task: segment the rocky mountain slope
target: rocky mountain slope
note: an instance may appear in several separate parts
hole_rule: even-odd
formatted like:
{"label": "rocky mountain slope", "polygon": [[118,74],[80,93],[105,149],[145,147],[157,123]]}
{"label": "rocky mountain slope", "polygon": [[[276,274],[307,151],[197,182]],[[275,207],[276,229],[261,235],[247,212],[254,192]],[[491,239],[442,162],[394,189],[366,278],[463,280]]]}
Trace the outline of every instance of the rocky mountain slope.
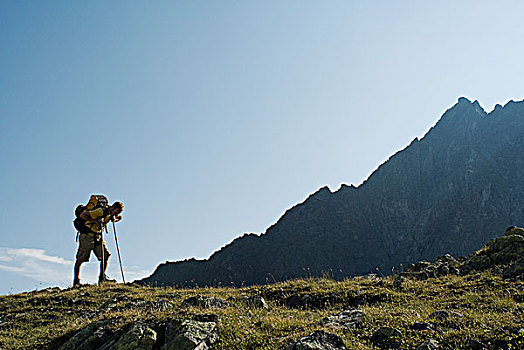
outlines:
{"label": "rocky mountain slope", "polygon": [[98,349],[137,350],[272,349],[290,350],[399,349],[524,349],[524,230],[511,229],[503,236],[491,240],[485,247],[468,257],[439,256],[434,262],[421,261],[408,266],[405,272],[385,277],[370,275],[351,278],[340,282],[327,278],[313,278],[245,288],[212,288],[178,289],[170,287],[153,288],[148,286],[108,284],[101,286],[85,286],[63,290],[56,288],[0,297],[0,350],[28,349],[93,350]]}
{"label": "rocky mountain slope", "polygon": [[246,234],[221,249],[205,260],[190,260],[161,264],[152,275],[139,283],[183,286],[259,284],[299,277],[320,276],[326,273],[338,280],[348,276],[378,271],[384,274],[391,273],[392,269],[423,259],[431,260],[442,254],[463,255],[478,249],[497,232],[512,224],[524,224],[524,120],[524,102],[509,102],[503,107],[499,105],[488,115],[478,103],[460,97],[457,104],[450,108],[422,139],[415,139],[408,147],[394,155],[383,164],[359,187],[343,186],[335,193],[323,187],[302,203],[290,209],[262,235]]}

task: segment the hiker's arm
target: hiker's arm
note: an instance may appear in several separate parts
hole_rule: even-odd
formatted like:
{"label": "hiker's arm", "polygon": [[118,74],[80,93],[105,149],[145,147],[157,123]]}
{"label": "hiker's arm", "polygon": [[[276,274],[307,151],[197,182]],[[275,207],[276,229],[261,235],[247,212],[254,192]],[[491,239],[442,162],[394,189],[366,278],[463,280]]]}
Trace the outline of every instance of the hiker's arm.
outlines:
{"label": "hiker's arm", "polygon": [[92,218],[90,214],[88,213],[90,212],[86,210],[80,214],[79,217],[84,220],[88,221],[92,220]]}
{"label": "hiker's arm", "polygon": [[82,213],[81,213],[79,217],[87,221],[91,221],[96,220],[101,221],[97,219],[103,218],[103,210],[102,208],[98,208],[90,211],[86,210]]}
{"label": "hiker's arm", "polygon": [[98,197],[94,195],[92,196],[91,196],[89,201],[87,205],[86,204],[86,209],[89,211],[93,210],[97,205],[98,203]]}

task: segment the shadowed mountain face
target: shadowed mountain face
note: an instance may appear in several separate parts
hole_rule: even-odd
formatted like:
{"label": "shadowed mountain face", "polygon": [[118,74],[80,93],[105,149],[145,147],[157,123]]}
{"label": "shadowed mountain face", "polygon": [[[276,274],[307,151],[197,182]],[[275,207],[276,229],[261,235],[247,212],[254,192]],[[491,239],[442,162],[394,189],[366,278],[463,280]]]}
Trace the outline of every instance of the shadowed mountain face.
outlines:
{"label": "shadowed mountain face", "polygon": [[322,275],[327,272],[337,279],[353,275],[379,271],[386,274],[394,267],[424,259],[433,260],[436,256],[447,253],[457,256],[473,252],[509,225],[524,225],[524,102],[510,102],[488,114],[475,102],[460,98],[457,104],[447,111],[436,125],[420,140],[416,139],[407,147],[394,155],[382,165],[359,187],[343,186],[333,193],[326,187],[319,190],[302,203],[290,209],[262,235],[246,235],[236,239],[206,260],[190,260],[161,264],[152,275],[138,283],[186,286],[260,284],[298,277]]}

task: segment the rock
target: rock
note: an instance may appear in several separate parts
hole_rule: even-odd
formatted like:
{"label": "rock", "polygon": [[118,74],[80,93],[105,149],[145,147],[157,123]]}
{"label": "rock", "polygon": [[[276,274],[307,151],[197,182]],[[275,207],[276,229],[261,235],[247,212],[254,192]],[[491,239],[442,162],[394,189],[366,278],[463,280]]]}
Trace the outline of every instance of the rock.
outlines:
{"label": "rock", "polygon": [[259,295],[254,295],[256,296],[242,296],[241,300],[249,307],[253,308],[262,309],[268,309],[268,306],[266,302],[263,297]]}
{"label": "rock", "polygon": [[486,246],[491,254],[510,248],[521,246],[524,244],[524,237],[520,235],[509,235],[495,238],[489,241]]}
{"label": "rock", "polygon": [[108,326],[112,321],[105,320],[103,321],[99,321],[93,322],[88,325],[78,332],[64,344],[57,349],[61,350],[97,350],[109,340],[113,334],[113,333],[109,331]]}
{"label": "rock", "polygon": [[123,334],[117,342],[110,347],[111,350],[151,350],[156,342],[157,337],[157,333],[147,325],[141,322],[136,322],[138,323],[133,324],[127,332]]}
{"label": "rock", "polygon": [[515,250],[519,248],[514,248],[516,249],[506,249],[502,251],[495,253],[491,255],[491,258],[493,265],[498,266],[502,265],[505,267],[510,266],[508,265],[513,265],[513,263],[518,261],[519,259],[523,257],[523,254],[519,252],[511,251],[509,250]]}
{"label": "rock", "polygon": [[204,308],[212,308],[223,309],[229,307],[229,303],[225,300],[219,298],[213,297],[207,297],[199,294],[195,296],[188,298],[183,301],[182,306],[192,306]]}
{"label": "rock", "polygon": [[458,261],[454,257],[449,254],[446,254],[439,256],[435,259],[435,263],[441,263],[445,264],[449,266],[454,266],[458,265]]}
{"label": "rock", "polygon": [[312,299],[311,295],[307,294],[298,295],[296,294],[288,297],[285,301],[285,305],[290,308],[301,308],[306,307],[311,304]]}
{"label": "rock", "polygon": [[99,311],[102,311],[107,312],[112,311],[117,308],[117,303],[124,299],[115,297],[106,301],[103,305],[100,306]]}
{"label": "rock", "polygon": [[372,343],[373,343],[379,346],[387,346],[396,348],[396,347],[400,346],[400,342],[398,341],[402,334],[399,330],[389,327],[381,327],[372,335],[371,339]]}
{"label": "rock", "polygon": [[416,348],[416,350],[435,350],[440,348],[440,346],[438,342],[437,341],[433,339],[430,339],[425,341]]}
{"label": "rock", "polygon": [[488,346],[485,344],[479,341],[475,340],[471,340],[468,345],[468,349],[475,350],[479,350],[488,349]]}
{"label": "rock", "polygon": [[197,314],[199,315],[194,315],[194,317],[193,317],[195,321],[206,322],[218,322],[219,320],[219,316],[215,314]]}
{"label": "rock", "polygon": [[218,335],[216,331],[216,322],[203,322],[187,320],[180,320],[174,319],[166,325],[165,342],[161,349],[164,350],[207,350],[214,343],[218,340]]}
{"label": "rock", "polygon": [[416,278],[420,280],[424,280],[430,278],[436,278],[449,275],[451,274],[456,275],[460,275],[458,260],[449,254],[438,256],[433,263],[422,261],[408,265],[403,273],[401,273],[401,276],[410,277]]}
{"label": "rock", "polygon": [[345,329],[350,330],[354,329],[360,326],[363,318],[365,316],[365,312],[359,309],[351,309],[349,310],[345,310],[336,315],[326,317],[323,321],[324,325],[330,327],[335,328],[341,328]]}
{"label": "rock", "polygon": [[436,271],[437,276],[446,276],[450,274],[450,270],[449,266],[443,264],[438,266],[437,267]]}
{"label": "rock", "polygon": [[338,336],[334,334],[326,332],[322,330],[319,330],[301,339],[297,342],[287,347],[286,350],[340,350],[347,349],[342,339]]}
{"label": "rock", "polygon": [[505,236],[495,238],[489,241],[486,246],[473,254],[464,262],[463,269],[466,272],[482,271],[490,269],[497,273],[501,274],[504,279],[515,279],[517,280],[524,279],[524,236],[520,234],[524,229],[513,226],[507,229]]}
{"label": "rock", "polygon": [[511,226],[506,229],[505,234],[506,236],[513,235],[517,235],[524,236],[524,228],[522,228],[515,226]]}
{"label": "rock", "polygon": [[431,263],[427,261],[418,261],[418,262],[410,264],[405,268],[405,272],[419,272],[424,270],[431,266]]}
{"label": "rock", "polygon": [[465,262],[463,266],[463,270],[468,273],[468,272],[477,271],[482,271],[487,269],[493,266],[493,265],[490,259],[487,255],[473,255]]}
{"label": "rock", "polygon": [[435,330],[435,326],[433,323],[427,322],[417,322],[410,326],[411,329],[416,330]]}
{"label": "rock", "polygon": [[157,311],[164,311],[170,308],[173,308],[173,304],[167,300],[163,299],[157,299],[154,303],[153,301],[151,308]]}

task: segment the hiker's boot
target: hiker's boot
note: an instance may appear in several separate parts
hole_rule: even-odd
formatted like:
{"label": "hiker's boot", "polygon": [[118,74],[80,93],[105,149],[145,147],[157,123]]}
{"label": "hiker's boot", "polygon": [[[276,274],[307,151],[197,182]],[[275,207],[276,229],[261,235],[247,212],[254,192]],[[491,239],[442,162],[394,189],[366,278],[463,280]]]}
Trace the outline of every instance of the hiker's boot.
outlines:
{"label": "hiker's boot", "polygon": [[116,279],[111,279],[106,275],[105,274],[100,276],[99,277],[99,284],[106,282],[110,282],[115,283],[116,281]]}

